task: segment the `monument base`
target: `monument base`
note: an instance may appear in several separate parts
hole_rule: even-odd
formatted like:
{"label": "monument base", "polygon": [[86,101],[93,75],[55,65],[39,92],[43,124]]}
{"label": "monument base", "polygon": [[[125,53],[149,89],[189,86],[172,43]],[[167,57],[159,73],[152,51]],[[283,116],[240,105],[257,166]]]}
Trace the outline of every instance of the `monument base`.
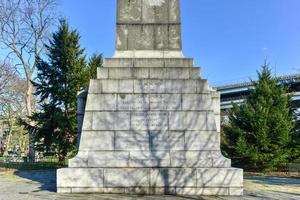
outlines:
{"label": "monument base", "polygon": [[57,170],[57,193],[87,193],[130,194],[163,195],[167,194],[172,195],[222,195],[239,196],[243,195],[243,170],[235,168],[65,168]]}

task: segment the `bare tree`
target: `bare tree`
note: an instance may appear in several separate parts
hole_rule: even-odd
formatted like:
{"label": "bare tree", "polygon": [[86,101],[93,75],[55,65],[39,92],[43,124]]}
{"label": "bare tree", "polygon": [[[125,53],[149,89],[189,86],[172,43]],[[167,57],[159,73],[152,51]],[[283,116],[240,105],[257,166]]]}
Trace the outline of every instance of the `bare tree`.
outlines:
{"label": "bare tree", "polygon": [[0,72],[0,85],[4,85],[1,83],[5,82],[4,87],[0,88],[0,117],[3,123],[7,129],[7,133],[6,142],[7,146],[6,151],[10,148],[15,146],[19,146],[23,153],[29,148],[23,145],[28,144],[28,135],[24,133],[24,128],[20,126],[17,122],[19,118],[24,118],[26,115],[26,105],[24,99],[26,92],[26,80],[17,73],[13,71],[11,67],[8,67],[10,65],[3,65],[7,67],[0,65],[1,68],[5,70]]}
{"label": "bare tree", "polygon": [[[31,82],[36,68],[36,58],[42,56],[49,33],[55,21],[56,17],[55,9],[56,5],[56,0],[0,0],[0,40],[1,46],[7,50],[7,53],[5,59],[11,60],[15,66],[26,78],[26,90],[25,99],[27,115],[31,116],[35,109],[35,106],[33,98],[33,86]],[[30,134],[29,151],[29,160],[34,162],[35,154],[33,140],[33,135],[29,133]],[[34,122],[29,122],[33,124],[34,126]]]}

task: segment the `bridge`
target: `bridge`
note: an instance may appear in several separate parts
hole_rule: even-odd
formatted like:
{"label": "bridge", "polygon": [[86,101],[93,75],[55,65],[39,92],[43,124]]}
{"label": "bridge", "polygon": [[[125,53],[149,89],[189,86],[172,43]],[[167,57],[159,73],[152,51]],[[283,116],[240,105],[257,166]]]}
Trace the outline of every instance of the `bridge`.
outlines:
{"label": "bridge", "polygon": [[[239,104],[243,103],[244,100],[247,95],[249,95],[249,89],[254,88],[253,84],[250,80],[249,82],[245,82],[236,84],[232,84],[216,87],[215,88],[220,92],[221,96],[221,110],[224,111],[231,108],[233,103]],[[294,74],[292,75],[275,77],[278,81],[278,84],[286,86],[288,86],[289,90],[289,93],[293,95],[292,96],[293,104],[297,106],[298,107],[300,107],[300,74]]]}

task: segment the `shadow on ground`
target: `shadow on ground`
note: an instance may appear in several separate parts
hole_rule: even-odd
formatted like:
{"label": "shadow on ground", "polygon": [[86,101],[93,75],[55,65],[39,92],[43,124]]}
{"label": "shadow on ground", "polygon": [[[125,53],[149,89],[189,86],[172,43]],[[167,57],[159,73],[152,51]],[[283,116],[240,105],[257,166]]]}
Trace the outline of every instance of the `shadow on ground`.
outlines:
{"label": "shadow on ground", "polygon": [[251,180],[252,182],[261,184],[276,185],[282,185],[299,186],[300,188],[300,179],[294,178],[275,177],[255,176],[246,176],[244,177],[248,180]]}
{"label": "shadow on ground", "polygon": [[[26,171],[16,172],[15,175],[20,177],[23,178],[30,180],[34,182],[38,182],[40,186],[39,187],[39,191],[48,191],[52,192],[56,192],[56,170],[52,170],[48,171]],[[38,192],[38,191],[34,191],[34,192]]]}

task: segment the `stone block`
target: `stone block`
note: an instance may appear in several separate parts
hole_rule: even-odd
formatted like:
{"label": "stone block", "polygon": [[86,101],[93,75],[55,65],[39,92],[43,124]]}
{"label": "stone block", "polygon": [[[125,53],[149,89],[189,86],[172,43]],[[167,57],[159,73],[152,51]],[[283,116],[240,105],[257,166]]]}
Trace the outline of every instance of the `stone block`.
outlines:
{"label": "stone block", "polygon": [[186,131],[185,134],[185,149],[189,151],[199,151],[212,150],[219,151],[220,149],[220,136],[217,132],[211,131]]}
{"label": "stone block", "polygon": [[108,68],[102,67],[98,67],[97,70],[97,79],[108,79],[109,77],[109,71],[108,73],[109,69]]}
{"label": "stone block", "polygon": [[216,188],[198,188],[188,187],[185,187],[181,188],[176,188],[176,193],[177,195],[200,196],[227,196],[229,192],[229,189],[227,188],[220,188],[222,187]]}
{"label": "stone block", "polygon": [[168,3],[164,1],[162,1],[144,0],[142,6],[142,11],[143,9],[142,16],[142,22],[145,23],[160,23],[158,24],[164,23],[168,23],[168,8],[169,10]]}
{"label": "stone block", "polygon": [[101,89],[102,93],[118,93],[119,91],[119,81],[117,80],[101,80],[101,84],[102,88]]}
{"label": "stone block", "polygon": [[169,0],[169,22],[172,23],[179,23],[181,22],[180,15],[180,8],[179,1],[177,0]]}
{"label": "stone block", "polygon": [[127,94],[120,94],[119,93],[117,102],[118,106],[118,108],[117,109],[122,111],[123,110],[130,111],[134,110],[135,111],[146,111],[150,109],[149,100],[149,96],[147,95],[139,94],[135,95]]}
{"label": "stone block", "polygon": [[213,111],[209,111],[208,113],[207,111],[207,129],[205,130],[216,131],[217,131],[217,126],[216,119],[215,115]]}
{"label": "stone block", "polygon": [[231,160],[223,156],[220,150],[216,150],[218,151],[211,151],[211,156],[213,160],[213,167],[220,168],[230,168],[231,166]]}
{"label": "stone block", "polygon": [[165,92],[168,93],[196,93],[196,80],[166,80],[165,83]]}
{"label": "stone block", "polygon": [[133,93],[133,82],[134,84],[133,80],[119,80],[119,84],[118,93]]}
{"label": "stone block", "polygon": [[92,188],[103,187],[103,169],[81,168],[63,168],[57,170],[57,187],[60,188],[85,188],[83,187]]}
{"label": "stone block", "polygon": [[134,23],[141,22],[142,20],[142,1],[138,0],[137,1],[125,0],[117,1],[117,23]]}
{"label": "stone block", "polygon": [[196,69],[195,67],[191,69],[190,70],[189,78],[192,79],[199,79],[201,76],[201,68],[197,67]]}
{"label": "stone block", "polygon": [[150,109],[153,110],[181,110],[181,94],[151,94],[150,97]]}
{"label": "stone block", "polygon": [[134,67],[143,67],[141,68],[147,67],[151,68],[156,67],[164,67],[164,59],[148,58],[140,58],[138,59],[134,59]]}
{"label": "stone block", "polygon": [[171,151],[170,156],[171,154],[171,167],[181,167],[196,168],[211,167],[213,166],[211,154],[209,151]]}
{"label": "stone block", "polygon": [[121,187],[119,188],[116,187],[112,188],[105,187],[104,189],[104,193],[107,194],[125,194],[125,188],[123,187],[122,189]]}
{"label": "stone block", "polygon": [[152,25],[148,25],[145,24],[141,25],[128,25],[128,50],[153,50],[154,48],[154,26]]}
{"label": "stone block", "polygon": [[165,59],[164,63],[165,61],[165,67],[174,67],[172,68],[179,67],[194,67],[194,60],[190,58],[165,58],[164,61]]}
{"label": "stone block", "polygon": [[130,128],[130,114],[125,112],[97,112],[93,114],[93,119],[92,130],[96,131],[107,130],[129,130]]}
{"label": "stone block", "polygon": [[68,167],[73,168],[84,167],[88,167],[88,153],[89,152],[80,150],[74,158],[68,160]]}
{"label": "stone block", "polygon": [[182,49],[181,38],[181,29],[179,24],[177,25],[170,25],[169,28],[169,49],[172,50],[180,50]]}
{"label": "stone block", "polygon": [[129,68],[134,66],[134,59],[130,58],[106,58],[104,61],[104,67],[129,67]]}
{"label": "stone block", "polygon": [[97,80],[90,80],[89,89],[88,93],[90,94],[94,94],[101,93],[102,91],[102,86],[101,81]]}
{"label": "stone block", "polygon": [[133,75],[133,68],[110,68],[109,71],[109,78],[112,79],[132,79]]}
{"label": "stone block", "polygon": [[182,110],[201,111],[213,110],[213,105],[211,96],[208,94],[183,94],[182,97]]}
{"label": "stone block", "polygon": [[91,167],[102,167],[100,168],[107,167],[128,167],[129,159],[129,153],[127,152],[107,151],[99,151],[95,152],[89,153],[88,160],[88,166]]}
{"label": "stone block", "polygon": [[81,138],[80,150],[83,151],[93,151],[110,150],[114,150],[114,140],[115,140],[113,131],[84,131],[82,134]]}
{"label": "stone block", "polygon": [[196,171],[195,169],[187,168],[159,168],[157,169],[151,169],[151,181],[150,186],[153,187],[196,187]]}
{"label": "stone block", "polygon": [[150,72],[149,74],[151,79],[168,79],[169,77],[169,75],[166,68],[150,68]]}
{"label": "stone block", "polygon": [[149,68],[133,68],[133,75],[135,79],[145,79],[149,78]]}
{"label": "stone block", "polygon": [[128,48],[128,30],[127,25],[117,25],[116,30],[116,49],[119,50],[127,50]]}
{"label": "stone block", "polygon": [[168,78],[171,79],[189,79],[190,70],[192,69],[182,67],[178,67],[176,68],[166,68],[167,70]]}
{"label": "stone block", "polygon": [[170,165],[170,156],[168,151],[149,151],[144,150],[146,151],[131,151],[130,154],[130,167],[169,167]]}
{"label": "stone block", "polygon": [[235,188],[231,187],[233,188],[229,188],[229,195],[232,196],[243,196],[243,190],[244,192],[243,188]]}
{"label": "stone block", "polygon": [[71,190],[71,188],[65,188],[63,187],[59,188],[58,186],[57,191],[57,193],[64,194],[72,193]]}
{"label": "stone block", "polygon": [[200,79],[202,80],[197,80],[197,93],[210,93],[211,91],[208,85],[208,81],[204,79]]}
{"label": "stone block", "polygon": [[168,113],[166,112],[134,112],[136,113],[131,113],[131,130],[137,131],[141,131],[146,130],[144,131],[151,130],[167,130],[168,128]]}
{"label": "stone block", "polygon": [[243,171],[242,169],[232,168],[200,168],[202,169],[197,169],[197,187],[243,187]]}
{"label": "stone block", "polygon": [[79,193],[84,194],[99,193],[104,193],[104,188],[84,188],[80,187],[82,188],[72,188],[72,193]]}
{"label": "stone block", "polygon": [[165,84],[164,80],[134,80],[134,93],[164,93],[165,91]]}
{"label": "stone block", "polygon": [[116,94],[89,94],[87,98],[86,111],[115,111],[117,106],[117,98]]}
{"label": "stone block", "polygon": [[154,49],[159,50],[164,50],[168,49],[168,26],[166,25],[156,25],[155,30],[155,38]]}
{"label": "stone block", "polygon": [[112,168],[108,168],[104,170],[104,186],[107,187],[113,188],[124,187],[149,187],[150,179],[150,169],[144,168],[122,168],[116,169]]}
{"label": "stone block", "polygon": [[169,115],[169,130],[181,131],[184,130],[193,130],[197,131],[206,130],[206,112],[195,111],[193,112],[185,112],[181,111],[183,112],[170,112]]}
{"label": "stone block", "polygon": [[91,112],[85,112],[84,117],[83,123],[82,130],[92,130],[93,117],[93,113]]}
{"label": "stone block", "polygon": [[184,133],[182,132],[157,131],[141,131],[137,132],[133,131],[117,131],[116,134],[115,149],[118,150],[128,150],[133,151],[144,150],[153,151],[174,150],[184,150]]}

